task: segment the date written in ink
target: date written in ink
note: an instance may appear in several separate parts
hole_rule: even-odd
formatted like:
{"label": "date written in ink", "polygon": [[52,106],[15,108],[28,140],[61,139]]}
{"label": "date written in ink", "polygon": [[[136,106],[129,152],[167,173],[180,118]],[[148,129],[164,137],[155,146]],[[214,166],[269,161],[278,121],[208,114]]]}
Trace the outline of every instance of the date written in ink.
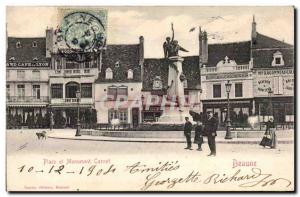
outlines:
{"label": "date written in ink", "polygon": [[47,174],[56,174],[60,175],[65,174],[70,174],[86,176],[96,176],[113,174],[116,172],[116,168],[113,164],[106,168],[103,168],[103,166],[99,167],[98,165],[82,166],[79,167],[75,169],[69,169],[64,165],[54,165],[47,167],[42,168],[38,168],[34,166],[23,165],[18,168],[19,173],[23,173],[23,174],[27,173],[32,174],[38,173]]}

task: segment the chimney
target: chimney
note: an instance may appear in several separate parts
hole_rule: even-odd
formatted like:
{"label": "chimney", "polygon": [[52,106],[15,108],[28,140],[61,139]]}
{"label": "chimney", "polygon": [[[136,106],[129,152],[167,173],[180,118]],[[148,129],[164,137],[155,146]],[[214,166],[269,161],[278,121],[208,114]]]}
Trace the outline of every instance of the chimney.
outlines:
{"label": "chimney", "polygon": [[143,65],[144,63],[144,38],[145,37],[141,36],[139,38],[139,65],[141,68],[141,79],[143,82],[143,73],[144,75],[143,71],[144,72],[143,68],[144,69]]}
{"label": "chimney", "polygon": [[207,33],[205,30],[203,33],[203,38],[202,45],[201,49],[202,47],[202,63],[207,63],[208,61],[208,44]]}
{"label": "chimney", "polygon": [[53,28],[48,29],[47,27],[46,32],[46,58],[51,58],[51,54],[53,51],[54,40],[53,36],[54,38],[54,33]]}
{"label": "chimney", "polygon": [[251,36],[252,43],[255,44],[256,42],[257,33],[256,28],[255,16],[253,15],[252,27]]}
{"label": "chimney", "polygon": [[201,27],[199,27],[199,66],[201,69],[202,65],[202,49],[203,37],[201,29]]}

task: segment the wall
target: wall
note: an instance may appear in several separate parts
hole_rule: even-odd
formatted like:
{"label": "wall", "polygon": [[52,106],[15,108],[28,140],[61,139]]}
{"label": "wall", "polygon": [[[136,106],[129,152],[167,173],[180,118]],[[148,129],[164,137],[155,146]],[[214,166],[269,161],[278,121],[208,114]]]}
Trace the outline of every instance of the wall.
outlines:
{"label": "wall", "polygon": [[[112,101],[107,101],[103,98],[107,96],[107,91],[108,87],[112,85],[119,86],[123,85],[128,87],[128,101],[130,102],[126,102],[120,103],[119,109],[120,108],[129,108],[128,111],[128,123],[131,123],[132,119],[131,114],[131,108],[134,107],[141,107],[141,95],[142,84],[141,82],[129,83],[119,83],[113,82],[115,83],[103,83],[95,84],[95,108],[97,111],[97,123],[108,123],[108,111],[109,109],[114,107],[116,102]],[[133,103],[134,98],[135,99],[139,101],[137,103]],[[139,119],[141,123],[141,118],[139,118]]]}
{"label": "wall", "polygon": [[[202,100],[209,100],[226,99],[227,97],[226,89],[225,85],[228,79],[232,85],[231,84],[230,98],[240,98],[253,98],[253,82],[252,73],[248,71],[249,72],[243,72],[240,76],[242,77],[235,77],[239,75],[233,75],[237,73],[221,73],[225,75],[219,79],[216,77],[211,77],[212,75],[209,75],[210,77],[206,77],[209,76],[207,75],[201,76],[202,86],[202,94],[201,96]],[[243,85],[243,92],[242,97],[235,97],[235,83],[242,83]],[[213,85],[216,84],[221,84],[221,97],[219,98],[214,98],[213,95]],[[216,74],[214,75],[216,76],[220,76],[220,73]],[[206,79],[209,78],[208,80]]]}

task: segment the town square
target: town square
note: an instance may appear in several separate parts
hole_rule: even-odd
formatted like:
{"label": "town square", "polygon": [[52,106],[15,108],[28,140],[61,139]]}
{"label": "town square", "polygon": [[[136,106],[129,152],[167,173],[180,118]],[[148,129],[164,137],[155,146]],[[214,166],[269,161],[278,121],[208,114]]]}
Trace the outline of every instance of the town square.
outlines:
{"label": "town square", "polygon": [[[169,7],[36,7],[8,6],[7,11],[6,48],[6,118],[7,190],[12,191],[295,191],[295,186],[295,108],[294,7],[277,7]],[[41,23],[32,23],[32,29],[26,29],[26,19],[22,16],[38,17]]]}

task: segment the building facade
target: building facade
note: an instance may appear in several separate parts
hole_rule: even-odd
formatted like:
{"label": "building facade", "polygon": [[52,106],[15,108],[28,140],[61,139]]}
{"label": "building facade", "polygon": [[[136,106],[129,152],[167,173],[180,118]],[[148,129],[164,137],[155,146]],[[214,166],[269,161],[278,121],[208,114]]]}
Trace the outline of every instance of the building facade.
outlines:
{"label": "building facade", "polygon": [[255,114],[259,116],[260,122],[264,122],[271,116],[273,116],[276,123],[281,124],[285,123],[290,124],[294,124],[294,102],[295,104],[294,95],[295,90],[294,87],[294,47],[291,45],[274,39],[256,32],[256,23],[254,18],[252,24],[251,45],[251,61],[253,65],[253,90],[255,106]]}
{"label": "building facade", "polygon": [[[141,36],[136,44],[107,45],[97,52],[84,52],[58,46],[54,29],[46,29],[46,37],[40,38],[20,38],[8,37],[7,41],[6,86],[6,95],[8,125],[49,127],[50,115],[52,114],[55,127],[74,127],[77,122],[77,111],[79,107],[79,119],[82,124],[90,125],[103,124],[111,125],[116,119],[120,123],[131,127],[135,127],[142,123],[151,122],[156,122],[163,113],[167,104],[166,96],[168,89],[168,60],[164,58],[144,58],[144,38]],[[274,116],[276,123],[294,123],[294,47],[290,45],[261,34],[256,31],[256,24],[253,19],[251,37],[250,41],[216,44],[209,44],[206,31],[199,30],[199,55],[183,57],[182,65],[184,78],[184,89],[186,103],[192,111],[201,112],[213,111],[218,118],[220,123],[224,123],[227,117],[227,95],[225,86],[228,82],[232,84],[229,99],[232,124],[236,126],[247,126],[248,116],[257,116],[260,122],[266,122],[270,116]],[[81,94],[78,100],[77,91]]]}
{"label": "building facade", "polygon": [[43,118],[47,112],[47,106],[49,102],[49,83],[50,59],[46,58],[45,52],[46,47],[45,38],[20,38],[10,37],[7,42],[6,75],[6,84],[7,122],[8,127],[15,126],[19,127],[28,125],[41,127],[46,126]]}

